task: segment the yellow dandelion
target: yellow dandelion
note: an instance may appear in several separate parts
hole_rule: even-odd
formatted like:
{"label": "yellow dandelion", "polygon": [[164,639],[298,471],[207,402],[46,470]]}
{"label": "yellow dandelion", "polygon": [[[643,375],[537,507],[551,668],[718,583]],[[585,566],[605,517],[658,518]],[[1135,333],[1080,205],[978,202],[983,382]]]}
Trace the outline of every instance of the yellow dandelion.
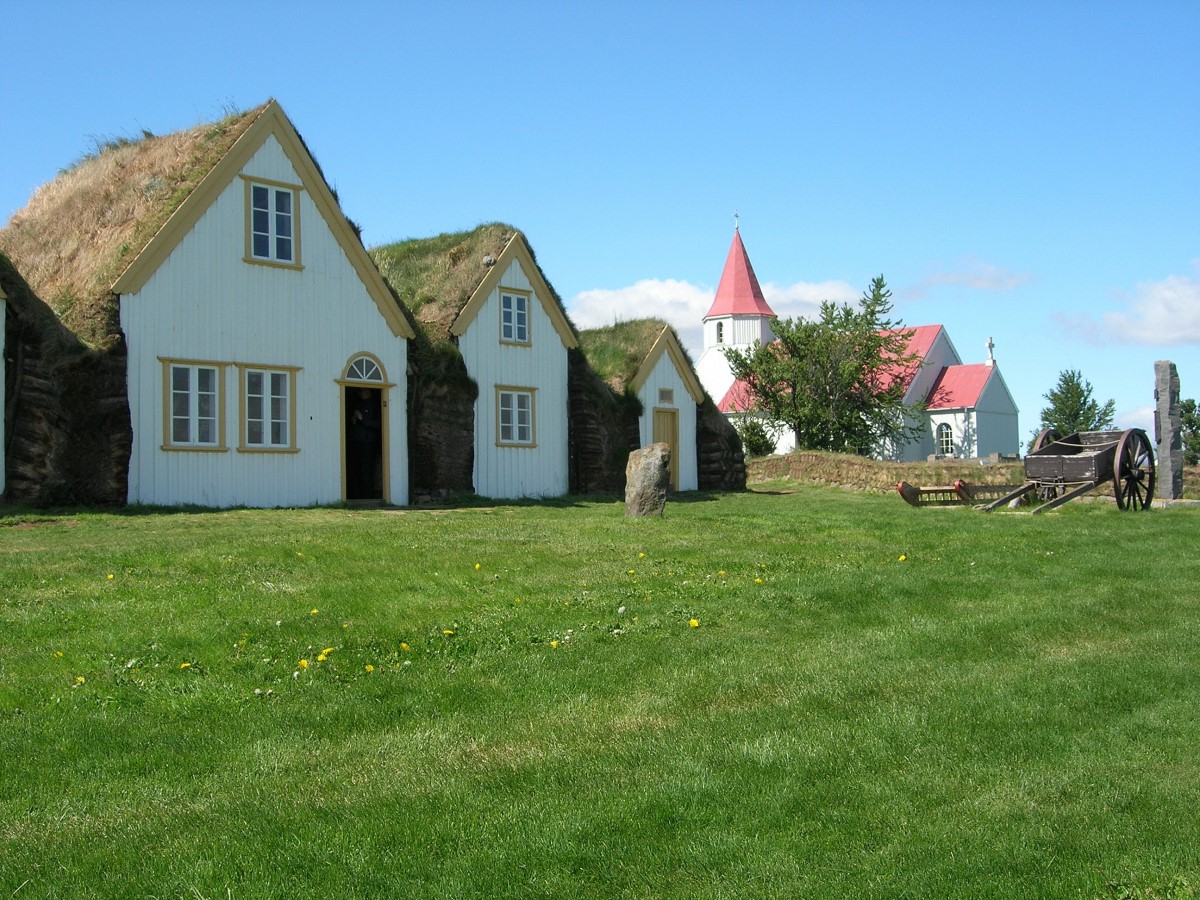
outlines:
{"label": "yellow dandelion", "polygon": [[455,630],[451,629],[443,629],[442,633],[446,636],[452,636],[456,634]]}
{"label": "yellow dandelion", "polygon": [[480,570],[481,566],[481,564],[479,563],[475,563],[474,565],[474,569],[476,570]]}
{"label": "yellow dandelion", "polygon": [[328,659],[327,654],[322,653],[317,656],[317,662],[323,663]]}
{"label": "yellow dandelion", "polygon": [[635,570],[631,568],[627,570],[627,574],[631,576],[635,574]]}
{"label": "yellow dandelion", "polygon": [[179,665],[179,669],[182,670],[189,668],[193,665],[189,662],[183,662]]}
{"label": "yellow dandelion", "polygon": [[341,627],[344,629],[349,629],[350,625],[350,623],[348,622],[344,622]]}
{"label": "yellow dandelion", "polygon": [[559,645],[559,641],[557,640],[553,640],[549,642],[552,649],[557,649]]}
{"label": "yellow dandelion", "polygon": [[75,685],[82,685],[86,683],[86,678],[81,675],[80,676],[76,676],[75,681]]}
{"label": "yellow dandelion", "polygon": [[718,574],[718,577],[725,577],[728,573],[724,570],[719,570],[717,574]]}
{"label": "yellow dandelion", "polygon": [[363,669],[368,673],[372,673],[374,670],[374,666],[371,664],[366,664]]}
{"label": "yellow dandelion", "polygon": [[112,580],[114,579],[114,575],[112,573],[108,573],[107,576],[107,580]]}
{"label": "yellow dandelion", "polygon": [[310,615],[315,615],[319,614],[319,609],[317,608],[312,608],[310,611]]}
{"label": "yellow dandelion", "polygon": [[407,652],[411,649],[409,644],[405,642],[400,642],[400,648],[402,652]]}
{"label": "yellow dandelion", "polygon": [[300,659],[297,664],[297,668],[301,670],[305,670],[309,665],[307,659]]}
{"label": "yellow dandelion", "polygon": [[759,584],[760,585],[764,583],[762,578],[758,576],[755,580],[755,584]]}
{"label": "yellow dandelion", "polygon": [[906,555],[902,554],[901,554],[898,559],[899,562],[903,562],[907,559]]}
{"label": "yellow dandelion", "polygon": [[327,647],[322,650],[322,654],[327,655],[334,653],[335,648],[331,647]]}
{"label": "yellow dandelion", "polygon": [[700,623],[696,618],[691,618],[688,623],[691,628],[699,628]]}
{"label": "yellow dandelion", "polygon": [[61,659],[64,655],[62,651],[55,651],[53,655],[53,657],[57,659]]}
{"label": "yellow dandelion", "polygon": [[643,559],[647,556],[644,552],[639,552],[638,557],[639,559]]}

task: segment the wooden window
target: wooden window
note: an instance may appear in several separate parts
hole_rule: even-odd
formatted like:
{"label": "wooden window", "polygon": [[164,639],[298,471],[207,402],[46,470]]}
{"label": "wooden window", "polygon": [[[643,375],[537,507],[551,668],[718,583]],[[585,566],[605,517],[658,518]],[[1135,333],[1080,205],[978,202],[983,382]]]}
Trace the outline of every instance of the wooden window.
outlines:
{"label": "wooden window", "polygon": [[300,267],[300,228],[298,204],[299,187],[284,184],[246,180],[247,221],[246,260],[290,267]]}
{"label": "wooden window", "polygon": [[529,344],[528,307],[529,299],[526,295],[502,292],[500,297],[501,303],[501,339],[504,343]]}
{"label": "wooden window", "polygon": [[535,442],[535,414],[534,391],[527,389],[497,388],[497,428],[497,444],[504,446],[533,446]]}
{"label": "wooden window", "polygon": [[378,363],[368,356],[359,356],[354,359],[347,368],[345,376],[346,380],[380,383],[384,381],[383,373]]}
{"label": "wooden window", "polygon": [[222,449],[224,444],[222,422],[223,369],[216,364],[174,362],[164,361],[166,385],[165,449]]}
{"label": "wooden window", "polygon": [[658,388],[658,403],[661,405],[674,405],[674,390],[671,388]]}
{"label": "wooden window", "polygon": [[295,448],[294,414],[295,368],[273,368],[239,367],[241,388],[241,440],[239,450],[291,450]]}
{"label": "wooden window", "polygon": [[943,456],[954,456],[954,449],[953,434],[950,424],[942,423],[937,426],[937,437],[938,453]]}

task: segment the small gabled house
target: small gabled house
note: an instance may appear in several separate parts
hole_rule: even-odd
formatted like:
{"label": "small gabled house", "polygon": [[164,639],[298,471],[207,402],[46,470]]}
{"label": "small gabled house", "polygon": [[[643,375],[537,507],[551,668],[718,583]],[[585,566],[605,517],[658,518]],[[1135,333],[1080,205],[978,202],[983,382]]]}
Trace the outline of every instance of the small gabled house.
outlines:
{"label": "small gabled house", "polygon": [[641,411],[637,418],[638,446],[663,441],[671,446],[671,487],[675,490],[690,491],[699,488],[698,453],[698,430],[699,411],[707,396],[697,376],[689,356],[672,328],[660,320],[645,319],[620,322],[603,328],[585,330],[580,333],[580,345],[589,363],[617,393],[627,393],[636,397]]}
{"label": "small gabled house", "polygon": [[[480,496],[494,498],[549,497],[565,494],[570,489],[568,354],[579,342],[560,299],[540,269],[523,234],[510,226],[492,223],[470,231],[386,245],[370,251],[383,273],[413,311],[432,345],[454,345],[475,389],[471,428],[471,489]],[[417,414],[416,430],[420,431],[427,408]]]}
{"label": "small gabled house", "polygon": [[324,504],[350,499],[405,503],[408,498],[406,369],[411,322],[370,259],[307,147],[278,103],[274,102],[183,132],[114,143],[46,185],[0,234],[0,248],[9,253],[31,286],[88,345],[125,358],[128,441],[126,499],[129,503],[267,507]]}

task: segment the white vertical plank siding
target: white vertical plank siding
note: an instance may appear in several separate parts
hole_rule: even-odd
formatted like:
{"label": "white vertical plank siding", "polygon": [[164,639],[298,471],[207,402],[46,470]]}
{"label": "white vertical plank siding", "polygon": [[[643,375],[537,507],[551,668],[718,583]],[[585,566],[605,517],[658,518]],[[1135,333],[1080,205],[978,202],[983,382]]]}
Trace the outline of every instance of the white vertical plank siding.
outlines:
{"label": "white vertical plank siding", "polygon": [[[697,407],[668,353],[663,353],[639,393],[639,398],[643,406],[643,413],[639,419],[640,445],[644,447],[653,441],[653,413],[655,408],[678,410],[679,446],[670,448],[678,463],[678,489],[682,491],[697,490],[698,484],[697,444],[696,438],[697,418]],[[673,390],[673,403],[659,403],[659,388]]]}
{"label": "white vertical plank siding", "polygon": [[[245,263],[245,185],[235,177],[138,293],[121,297],[121,318],[129,349],[129,393],[133,430],[128,499],[132,503],[231,506],[305,506],[342,500],[342,389],[336,382],[350,358],[366,351],[378,357],[394,387],[386,393],[390,481],[386,492],[393,503],[408,502],[406,389],[407,341],[394,336],[306,190],[299,192],[301,270]],[[227,367],[222,411],[228,449],[222,453],[163,450],[163,368],[159,357],[299,368],[295,381],[296,453],[239,453],[239,404],[238,369]],[[280,145],[272,136],[245,166],[246,175],[294,184],[300,180]]]}
{"label": "white vertical plank siding", "polygon": [[[529,305],[530,346],[500,344],[500,287],[492,292],[458,343],[470,376],[476,381],[480,392],[475,406],[474,488],[479,495],[494,498],[560,496],[568,491],[568,433],[567,350],[535,294]],[[535,389],[535,447],[497,447],[496,385]],[[502,277],[499,286],[529,291],[534,289],[518,260],[514,260]]]}

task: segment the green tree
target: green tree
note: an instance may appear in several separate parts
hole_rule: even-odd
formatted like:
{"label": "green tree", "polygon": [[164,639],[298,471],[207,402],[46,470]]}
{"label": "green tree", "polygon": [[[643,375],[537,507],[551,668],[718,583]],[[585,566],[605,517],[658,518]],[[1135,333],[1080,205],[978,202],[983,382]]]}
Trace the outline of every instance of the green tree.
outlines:
{"label": "green tree", "polygon": [[1053,428],[1063,435],[1083,431],[1109,430],[1113,424],[1115,404],[1111,398],[1101,406],[1093,397],[1093,389],[1091,383],[1085,380],[1078,370],[1065,370],[1060,373],[1057,385],[1043,396],[1051,404],[1041,410],[1039,427],[1031,435],[1030,447],[1042,429]]}
{"label": "green tree", "polygon": [[1190,466],[1200,465],[1200,414],[1197,410],[1197,403],[1195,399],[1181,400],[1180,404],[1182,439],[1184,446],[1184,464]]}
{"label": "green tree", "polygon": [[898,376],[920,360],[906,350],[912,333],[891,317],[891,294],[882,275],[874,279],[855,307],[824,301],[816,320],[774,318],[771,324],[776,341],[742,351],[732,348],[725,351],[735,378],[745,381],[755,409],[771,421],[794,431],[797,448],[863,453],[875,448],[909,442],[920,430],[905,416],[915,411],[903,403],[909,379]]}

